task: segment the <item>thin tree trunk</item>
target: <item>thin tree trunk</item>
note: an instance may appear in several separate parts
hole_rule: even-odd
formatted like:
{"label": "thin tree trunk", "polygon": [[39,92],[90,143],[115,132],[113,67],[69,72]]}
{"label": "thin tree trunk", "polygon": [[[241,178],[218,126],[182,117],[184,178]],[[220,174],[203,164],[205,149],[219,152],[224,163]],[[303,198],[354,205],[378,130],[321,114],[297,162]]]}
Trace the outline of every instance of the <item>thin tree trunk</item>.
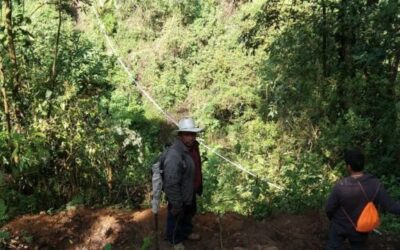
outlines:
{"label": "thin tree trunk", "polygon": [[[15,47],[12,18],[12,9],[11,0],[3,0],[4,6],[4,11],[5,15],[4,24],[6,30],[7,38],[7,47],[8,53],[11,63],[10,76],[11,74],[10,80],[10,84],[9,86],[12,91],[13,107],[12,105],[13,117],[15,119],[14,124],[17,131],[21,131],[21,123],[23,116],[20,105],[22,98],[19,93],[21,85],[19,69],[18,64],[16,51]],[[10,114],[11,117],[11,111]]]}
{"label": "thin tree trunk", "polygon": [[18,65],[15,47],[13,30],[12,15],[12,9],[11,0],[3,0],[5,11],[5,26],[7,35],[8,51],[10,59],[12,66],[13,85],[14,92],[18,92],[19,86],[20,88],[18,69]]}
{"label": "thin tree trunk", "polygon": [[105,161],[105,169],[107,182],[109,198],[111,201],[112,196],[113,182],[113,173],[111,164],[107,161]]}
{"label": "thin tree trunk", "polygon": [[340,98],[335,104],[335,113],[339,115],[351,105],[351,98],[348,94],[346,89],[345,82],[347,78],[355,77],[355,73],[352,56],[352,48],[355,42],[355,36],[354,31],[352,25],[349,21],[349,15],[354,14],[351,8],[351,0],[341,0],[339,4],[338,15],[337,14],[338,31],[336,35],[336,39],[338,44],[338,49],[340,70],[339,71],[340,75],[339,82],[337,86],[336,95]]}
{"label": "thin tree trunk", "polygon": [[400,63],[400,49],[395,56],[394,61],[391,66],[391,70],[389,78],[390,83],[393,85],[394,85],[397,78],[398,70]]}
{"label": "thin tree trunk", "polygon": [[[6,165],[5,171],[8,173],[12,173],[12,168],[18,164],[19,159],[19,155],[12,156],[12,153],[17,146],[14,143],[11,138],[11,134],[13,129],[13,124],[16,131],[21,131],[20,122],[23,116],[21,112],[18,104],[21,100],[19,93],[20,83],[19,71],[16,52],[14,40],[12,17],[12,0],[2,0],[3,6],[2,6],[4,13],[4,26],[6,31],[7,37],[7,49],[11,64],[10,74],[9,81],[5,82],[4,71],[2,61],[0,62],[2,83],[1,94],[3,99],[4,111],[6,115],[8,136],[8,141],[10,161],[10,165]],[[8,98],[7,93],[7,88],[11,89],[11,98]]]}
{"label": "thin tree trunk", "polygon": [[342,74],[346,77],[354,77],[355,73],[354,68],[352,56],[352,48],[356,41],[356,37],[354,29],[351,22],[348,19],[350,15],[354,15],[358,14],[351,8],[351,1],[347,0],[341,0],[340,4],[338,16],[339,30],[339,37],[338,35],[340,45],[339,50],[339,57],[341,62],[343,66]]}
{"label": "thin tree trunk", "polygon": [[55,48],[53,55],[53,60],[51,72],[50,82],[52,87],[54,87],[54,83],[57,76],[57,70],[56,70],[58,55],[58,51],[60,38],[62,22],[61,4],[61,0],[59,0],[58,13],[58,23]]}
{"label": "thin tree trunk", "polygon": [[7,129],[9,139],[11,135],[12,125],[10,115],[8,101],[6,91],[4,87],[2,85],[1,90],[3,101],[4,110],[6,117]]}
{"label": "thin tree trunk", "polygon": [[327,77],[327,54],[326,56],[327,50],[327,33],[326,14],[326,7],[325,0],[322,1],[323,20],[323,31],[322,52],[323,70],[323,76],[326,77]]}
{"label": "thin tree trunk", "polygon": [[9,108],[8,100],[6,92],[5,83],[3,66],[2,61],[3,60],[0,56],[0,77],[1,91],[3,99],[3,103],[4,111],[6,118],[7,128],[8,136],[10,139],[11,135],[12,126]]}
{"label": "thin tree trunk", "polygon": [[[60,38],[62,22],[62,15],[61,4],[61,0],[59,0],[58,13],[58,23],[55,48],[53,55],[53,61],[50,76],[50,89],[53,93],[55,86],[55,82],[57,75],[57,66],[58,54]],[[52,102],[50,102],[48,111],[47,116],[47,118],[50,118],[52,110]]]}

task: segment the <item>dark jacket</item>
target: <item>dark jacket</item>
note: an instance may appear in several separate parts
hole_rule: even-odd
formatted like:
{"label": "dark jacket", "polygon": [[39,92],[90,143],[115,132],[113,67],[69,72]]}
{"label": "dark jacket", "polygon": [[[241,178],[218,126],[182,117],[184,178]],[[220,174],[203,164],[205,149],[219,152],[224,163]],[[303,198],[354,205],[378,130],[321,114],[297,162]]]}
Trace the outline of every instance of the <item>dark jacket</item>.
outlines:
{"label": "dark jacket", "polygon": [[195,170],[195,166],[193,161],[188,151],[188,148],[183,144],[181,140],[177,139],[169,148],[166,154],[164,162],[164,191],[167,197],[168,202],[175,208],[179,209],[187,205],[191,205],[193,196],[193,186]]}
{"label": "dark jacket", "polygon": [[[368,201],[372,199],[376,193],[375,199],[372,201],[376,206],[381,208],[390,213],[400,215],[400,203],[393,200],[388,194],[378,179],[370,174],[365,174],[357,179],[351,176],[341,179],[334,187],[328,199],[326,206],[326,214],[333,224],[334,223],[345,230],[355,230],[354,227],[342,209],[343,207],[354,223],[356,224],[358,218]],[[369,200],[366,199],[358,183],[359,180]]]}

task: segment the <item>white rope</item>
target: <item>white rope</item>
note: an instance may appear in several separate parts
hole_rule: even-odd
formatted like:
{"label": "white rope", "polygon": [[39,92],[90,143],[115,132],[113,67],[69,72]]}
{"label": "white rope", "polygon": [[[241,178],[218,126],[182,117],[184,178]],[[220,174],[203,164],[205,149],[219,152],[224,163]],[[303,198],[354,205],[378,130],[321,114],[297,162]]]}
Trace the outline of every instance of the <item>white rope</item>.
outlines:
{"label": "white rope", "polygon": [[[107,35],[105,27],[103,23],[102,23],[98,14],[94,7],[92,5],[92,9],[95,15],[101,30],[106,39],[108,44],[111,49],[113,54],[117,56],[117,59],[122,68],[123,68],[128,75],[130,79],[134,79],[132,74],[124,63],[114,47],[112,42],[108,35]],[[178,124],[173,117],[172,117],[165,111],[162,108],[148,93],[141,85],[138,81],[134,80],[133,81],[134,85],[139,89],[142,94],[146,96],[149,101],[161,112],[172,122],[176,125],[178,125]]]}
{"label": "white rope", "polygon": [[257,175],[246,169],[241,165],[238,163],[232,161],[225,157],[219,153],[214,149],[210,147],[200,140],[199,141],[201,145],[202,145],[218,156],[224,160],[237,168],[242,171],[256,178],[266,182],[271,186],[272,186],[278,189],[282,189],[284,188],[280,186],[264,179],[259,178]]}
{"label": "white rope", "polygon": [[[94,13],[98,23],[101,31],[105,37],[110,48],[113,54],[117,56],[118,61],[121,66],[125,71],[130,78],[133,79],[133,75],[132,74],[127,67],[120,57],[117,51],[113,45],[113,43],[107,34],[105,27],[100,18],[94,6],[92,6],[92,10]],[[266,182],[270,185],[278,189],[283,190],[284,188],[267,180],[263,179],[259,177],[254,173],[248,170],[238,163],[232,161],[225,157],[219,153],[214,149],[205,144],[202,140],[199,140],[200,144],[221,158],[243,172],[247,173],[249,175]],[[141,85],[139,82],[134,79],[133,82],[134,84],[147,98],[166,118],[177,126],[178,126],[178,122],[164,110],[162,108],[148,93]]]}

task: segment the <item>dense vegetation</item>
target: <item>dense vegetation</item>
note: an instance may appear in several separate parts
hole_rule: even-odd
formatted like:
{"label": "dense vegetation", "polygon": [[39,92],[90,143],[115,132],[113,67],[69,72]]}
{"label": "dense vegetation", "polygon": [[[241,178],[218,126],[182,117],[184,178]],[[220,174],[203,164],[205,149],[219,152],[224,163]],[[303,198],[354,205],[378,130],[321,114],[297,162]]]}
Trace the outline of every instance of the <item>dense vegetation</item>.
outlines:
{"label": "dense vegetation", "polygon": [[[134,206],[146,205],[149,195],[149,164],[169,139],[173,128],[135,87],[135,82],[140,82],[172,117],[193,116],[207,130],[202,136],[206,143],[256,174],[258,178],[248,176],[203,147],[205,191],[200,203],[203,209],[219,212],[230,210],[258,216],[275,211],[295,211],[321,207],[334,181],[343,174],[342,150],[347,147],[363,147],[368,159],[367,170],[383,179],[391,194],[400,199],[399,178],[400,140],[399,121],[400,3],[396,0],[331,0],[309,1],[263,0],[189,0],[185,1],[163,0],[41,1],[1,0],[0,52],[1,116],[0,147],[1,180],[0,207],[2,219],[22,213],[61,208],[72,204],[101,205],[120,204]],[[98,12],[107,33],[118,50],[113,54],[103,35],[93,10]],[[135,77],[129,77],[116,61],[119,55]],[[268,185],[267,180],[283,188]]]}

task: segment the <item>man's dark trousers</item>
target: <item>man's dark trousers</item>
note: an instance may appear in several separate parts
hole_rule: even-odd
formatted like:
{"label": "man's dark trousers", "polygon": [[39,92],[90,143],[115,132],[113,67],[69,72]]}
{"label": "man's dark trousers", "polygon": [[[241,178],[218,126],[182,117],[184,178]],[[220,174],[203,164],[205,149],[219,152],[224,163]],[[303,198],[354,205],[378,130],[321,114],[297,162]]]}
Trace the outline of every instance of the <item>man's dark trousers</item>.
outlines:
{"label": "man's dark trousers", "polygon": [[346,238],[349,240],[351,247],[352,250],[366,250],[367,246],[366,242],[368,237],[368,233],[359,233],[357,232],[353,229],[347,229],[347,230],[334,223],[331,223],[329,231],[329,239],[326,250],[337,250],[342,249],[343,244]]}
{"label": "man's dark trousers", "polygon": [[192,219],[196,212],[196,197],[193,197],[192,204],[188,206],[184,206],[182,211],[179,215],[175,216],[171,213],[172,205],[168,204],[167,224],[166,227],[166,234],[168,241],[172,244],[177,244],[188,238],[187,237],[192,233],[193,228]]}

